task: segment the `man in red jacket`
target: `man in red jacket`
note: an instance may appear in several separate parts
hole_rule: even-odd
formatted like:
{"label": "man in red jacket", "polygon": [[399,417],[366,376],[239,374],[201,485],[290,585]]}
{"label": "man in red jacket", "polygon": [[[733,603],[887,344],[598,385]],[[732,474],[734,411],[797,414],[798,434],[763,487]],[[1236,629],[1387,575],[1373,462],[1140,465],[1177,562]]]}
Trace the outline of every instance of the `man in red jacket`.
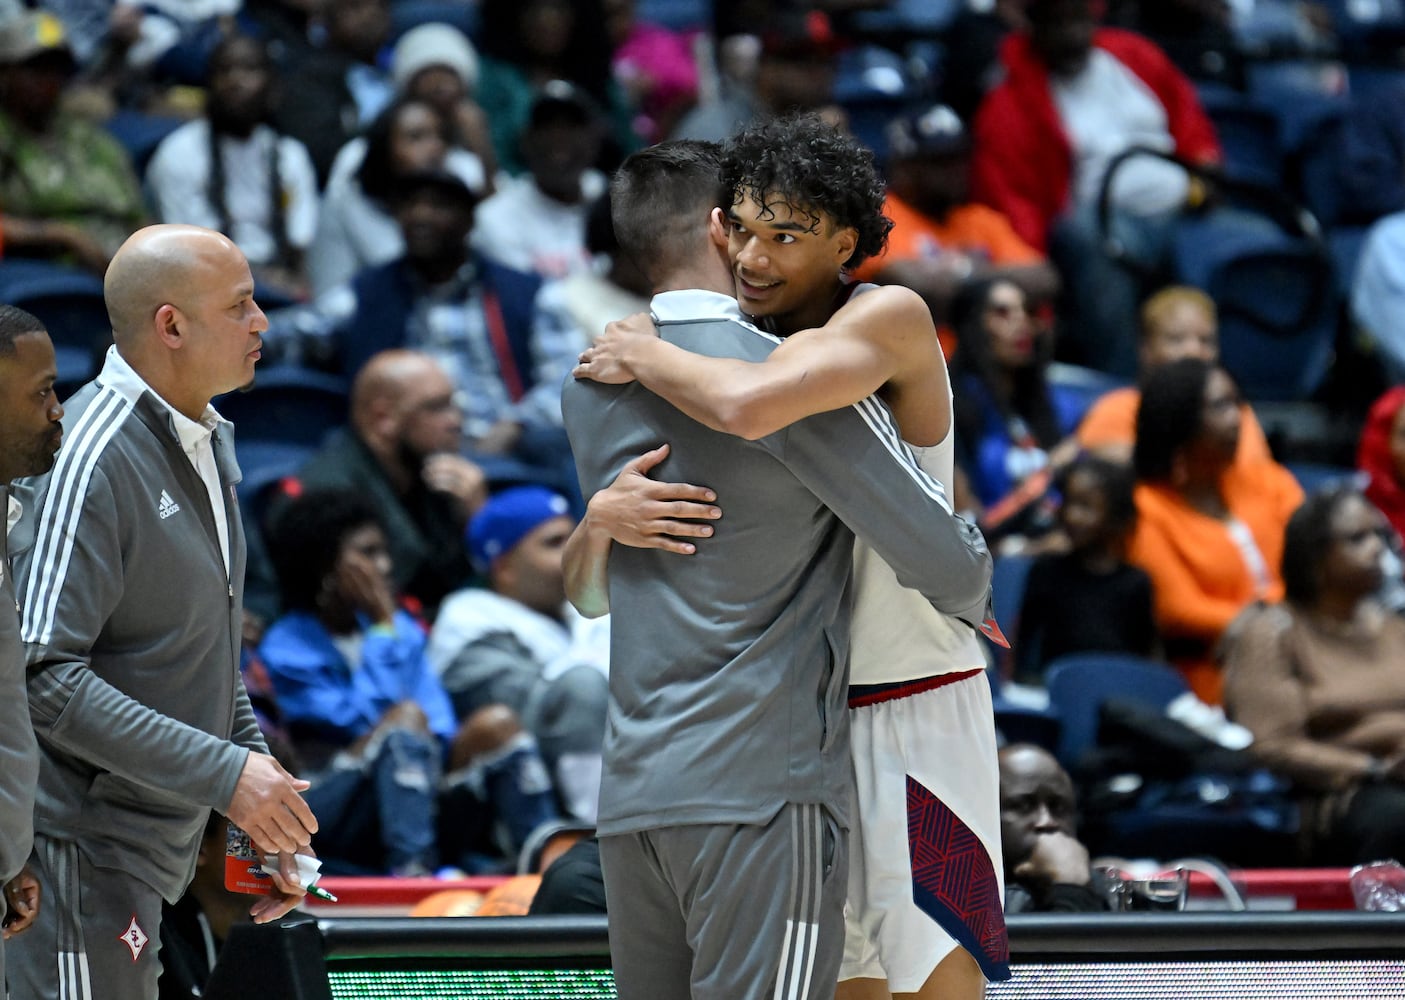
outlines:
{"label": "man in red jacket", "polygon": [[[1140,291],[1137,275],[1107,258],[1099,241],[1095,207],[1108,168],[1115,157],[1133,146],[1149,147],[1200,163],[1218,163],[1221,152],[1212,126],[1199,104],[1192,85],[1156,46],[1136,34],[1097,26],[1100,0],[1030,0],[1028,32],[1007,37],[1001,55],[1007,76],[985,99],[976,116],[973,181],[976,196],[1005,213],[1026,243],[1049,251],[1063,272],[1078,322],[1068,327],[1085,363],[1131,377],[1136,371],[1136,309]],[[1173,223],[1183,210],[1203,202],[1204,190],[1180,168],[1156,157],[1135,157],[1117,169],[1111,191],[1111,231],[1134,260],[1150,269],[1165,266]]]}

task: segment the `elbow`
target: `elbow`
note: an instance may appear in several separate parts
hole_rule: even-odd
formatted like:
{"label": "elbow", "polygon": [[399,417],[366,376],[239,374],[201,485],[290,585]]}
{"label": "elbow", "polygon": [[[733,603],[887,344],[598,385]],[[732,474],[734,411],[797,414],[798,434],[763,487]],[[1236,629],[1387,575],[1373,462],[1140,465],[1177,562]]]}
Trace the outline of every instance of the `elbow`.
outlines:
{"label": "elbow", "polygon": [[728,394],[718,407],[716,430],[750,441],[758,440],[780,429],[773,422],[766,419],[765,408],[756,398],[742,393]]}

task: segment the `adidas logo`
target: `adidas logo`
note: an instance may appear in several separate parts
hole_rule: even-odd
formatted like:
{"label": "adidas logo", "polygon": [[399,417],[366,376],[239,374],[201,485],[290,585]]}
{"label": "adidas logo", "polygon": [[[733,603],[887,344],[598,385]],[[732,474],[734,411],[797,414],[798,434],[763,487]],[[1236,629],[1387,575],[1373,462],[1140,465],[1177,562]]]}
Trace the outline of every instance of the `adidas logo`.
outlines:
{"label": "adidas logo", "polygon": [[162,490],[159,501],[158,510],[159,516],[163,520],[180,511],[181,509],[180,505],[171,497],[167,491]]}

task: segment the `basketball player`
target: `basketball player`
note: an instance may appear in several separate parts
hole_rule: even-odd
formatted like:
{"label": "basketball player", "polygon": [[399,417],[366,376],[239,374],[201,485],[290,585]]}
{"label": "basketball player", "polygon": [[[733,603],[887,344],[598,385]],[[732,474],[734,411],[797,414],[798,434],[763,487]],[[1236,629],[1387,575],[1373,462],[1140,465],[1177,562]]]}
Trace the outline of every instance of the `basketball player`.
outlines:
{"label": "basketball player", "polygon": [[[897,996],[979,998],[987,980],[1007,979],[995,732],[982,651],[975,629],[932,609],[861,542],[856,547],[850,698],[858,819],[852,838],[845,950],[839,1000]],[[952,392],[929,311],[921,299],[905,288],[849,285],[823,250],[825,236],[848,226],[862,234],[858,245],[881,245],[890,224],[881,214],[883,191],[869,152],[812,116],[795,116],[752,127],[731,140],[724,157],[722,190],[732,192],[726,215],[737,296],[743,311],[787,339],[760,364],[692,355],[658,338],[645,316],[614,324],[582,357],[576,376],[618,383],[633,378],[709,427],[749,438],[762,438],[810,414],[846,406],[877,390],[891,407],[920,465],[950,491],[953,474]],[[710,533],[698,491],[645,481],[653,454],[592,503],[595,526],[618,541],[686,553]],[[598,595],[603,565],[574,564],[567,578],[582,598]]]}

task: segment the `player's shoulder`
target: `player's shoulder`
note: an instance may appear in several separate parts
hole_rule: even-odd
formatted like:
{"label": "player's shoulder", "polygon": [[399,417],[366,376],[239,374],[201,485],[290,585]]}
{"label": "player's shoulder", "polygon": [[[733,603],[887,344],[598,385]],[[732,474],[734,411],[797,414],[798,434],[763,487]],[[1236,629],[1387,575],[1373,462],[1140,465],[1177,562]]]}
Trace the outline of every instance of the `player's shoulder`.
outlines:
{"label": "player's shoulder", "polygon": [[880,285],[868,283],[862,283],[852,287],[847,299],[835,315],[840,320],[850,316],[868,318],[881,317],[888,321],[905,325],[910,324],[926,329],[934,329],[930,311],[926,303],[918,293],[903,285]]}

